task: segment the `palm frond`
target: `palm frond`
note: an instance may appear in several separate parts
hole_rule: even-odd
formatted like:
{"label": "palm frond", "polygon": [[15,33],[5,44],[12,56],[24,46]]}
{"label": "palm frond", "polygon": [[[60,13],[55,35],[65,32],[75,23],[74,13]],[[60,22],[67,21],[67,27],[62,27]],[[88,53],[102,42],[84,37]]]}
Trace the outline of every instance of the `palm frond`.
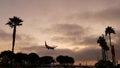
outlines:
{"label": "palm frond", "polygon": [[9,25],[12,29],[14,25],[13,25],[11,21],[10,20],[7,24],[6,22],[6,25]]}

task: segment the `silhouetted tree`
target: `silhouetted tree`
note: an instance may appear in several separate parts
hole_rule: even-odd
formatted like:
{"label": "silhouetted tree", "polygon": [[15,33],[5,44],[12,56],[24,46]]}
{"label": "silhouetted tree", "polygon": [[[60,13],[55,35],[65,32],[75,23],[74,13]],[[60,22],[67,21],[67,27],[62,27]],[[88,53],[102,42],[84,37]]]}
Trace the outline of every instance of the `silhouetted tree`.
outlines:
{"label": "silhouetted tree", "polygon": [[8,50],[9,51],[5,51],[1,52],[0,57],[1,59],[2,57],[2,63],[5,64],[9,64],[7,63],[11,64],[11,62],[14,57],[14,53],[13,52]]}
{"label": "silhouetted tree", "polygon": [[102,60],[98,61],[95,65],[96,68],[113,68],[113,66],[112,62],[108,61],[107,61]]}
{"label": "silhouetted tree", "polygon": [[108,26],[105,31],[106,36],[109,35],[109,40],[111,49],[112,51],[113,50],[112,52],[111,50],[112,55],[112,62],[114,63],[114,67],[116,64],[115,55],[114,53],[113,55],[114,47],[111,43],[111,34],[115,34],[115,32],[113,28],[109,26]]}
{"label": "silhouetted tree", "polygon": [[75,61],[73,57],[69,57],[69,64],[73,65]]}
{"label": "silhouetted tree", "polygon": [[109,35],[109,39],[110,45],[111,47],[111,35],[112,33],[115,34],[115,32],[113,28],[109,26],[108,26],[105,31],[106,36]]}
{"label": "silhouetted tree", "polygon": [[106,56],[107,58],[106,53],[109,49],[109,46],[108,48],[107,43],[104,37],[105,36],[100,36],[97,41],[98,44],[99,42],[101,49],[102,47],[102,57],[105,62],[106,60]]}
{"label": "silhouetted tree", "polygon": [[73,62],[75,62],[73,58],[68,56],[63,56],[61,55],[56,58],[57,62],[59,62],[60,64],[67,65],[71,65],[75,63]]}
{"label": "silhouetted tree", "polygon": [[102,48],[106,51],[110,50],[109,49],[109,46],[108,48],[107,43],[104,37],[104,35],[102,36],[100,36],[97,41],[97,43],[99,43],[101,48]]}
{"label": "silhouetted tree", "polygon": [[65,62],[67,65],[71,65],[74,64],[74,59],[73,58],[68,56],[64,56]]}
{"label": "silhouetted tree", "polygon": [[28,61],[29,63],[34,65],[38,63],[39,61],[39,56],[35,53],[30,53],[28,56]]}
{"label": "silhouetted tree", "polygon": [[64,56],[61,55],[56,58],[57,62],[61,63],[59,64],[64,64]]}
{"label": "silhouetted tree", "polygon": [[12,51],[14,54],[14,47],[15,43],[16,31],[16,26],[21,26],[23,24],[20,22],[24,22],[22,20],[15,16],[13,18],[9,18],[10,21],[7,23],[6,24],[10,26],[12,29],[13,27],[13,36],[12,47]]}
{"label": "silhouetted tree", "polygon": [[27,63],[28,55],[24,53],[16,53],[15,56],[15,61],[21,65],[25,64],[26,61]]}
{"label": "silhouetted tree", "polygon": [[44,56],[40,58],[39,62],[41,65],[44,64],[50,64],[55,62],[55,61],[52,56]]}

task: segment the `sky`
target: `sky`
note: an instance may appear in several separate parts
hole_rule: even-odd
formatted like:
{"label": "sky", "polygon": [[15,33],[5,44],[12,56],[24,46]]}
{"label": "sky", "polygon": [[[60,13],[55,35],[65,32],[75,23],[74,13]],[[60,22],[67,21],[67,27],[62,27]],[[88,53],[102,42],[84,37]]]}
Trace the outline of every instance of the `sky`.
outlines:
{"label": "sky", "polygon": [[[0,0],[0,38],[0,51],[9,50],[11,50],[13,28],[12,30],[8,25],[4,25],[10,20],[8,19],[14,16],[16,16],[23,20],[22,25],[17,27],[17,31],[15,47],[15,53],[20,52],[29,53],[34,52],[38,54],[39,56],[43,56],[47,55],[56,57],[60,55],[65,55],[73,57],[76,61],[80,62],[85,61],[95,61],[99,59],[101,59],[101,49],[99,45],[97,42],[98,37],[105,33],[105,29],[108,25],[109,26],[113,27],[116,32],[116,34],[112,35],[112,44],[115,46],[116,50],[116,56],[118,61],[120,58],[120,49],[119,51],[120,45],[120,37],[120,27],[119,29],[120,21],[120,0]],[[56,46],[58,47],[54,50],[47,50],[44,45],[45,41],[51,46]],[[109,44],[108,37],[105,37],[107,41],[109,47]],[[111,55],[109,55],[109,59],[111,59]]]}

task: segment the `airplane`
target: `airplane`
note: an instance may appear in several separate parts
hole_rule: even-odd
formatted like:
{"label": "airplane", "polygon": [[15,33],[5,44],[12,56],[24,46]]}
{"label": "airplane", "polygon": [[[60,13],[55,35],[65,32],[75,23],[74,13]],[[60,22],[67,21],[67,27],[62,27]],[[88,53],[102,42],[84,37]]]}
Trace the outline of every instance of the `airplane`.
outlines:
{"label": "airplane", "polygon": [[48,46],[45,40],[45,47],[49,50],[50,49],[54,50],[57,46],[53,46],[52,48],[52,46]]}

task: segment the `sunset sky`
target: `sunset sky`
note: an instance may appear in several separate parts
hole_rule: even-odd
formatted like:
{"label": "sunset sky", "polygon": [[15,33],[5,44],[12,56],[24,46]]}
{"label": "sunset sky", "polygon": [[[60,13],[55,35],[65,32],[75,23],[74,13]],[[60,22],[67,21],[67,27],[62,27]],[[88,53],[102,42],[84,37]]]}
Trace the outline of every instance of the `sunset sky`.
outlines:
{"label": "sunset sky", "polygon": [[[112,35],[112,44],[115,45],[117,58],[119,61],[120,57],[120,30],[120,0],[0,0],[0,47],[0,51],[9,50],[11,50],[12,39],[12,35],[13,29],[11,29],[8,25],[4,25],[10,20],[8,19],[14,16],[16,16],[23,20],[22,24],[24,25],[17,27],[16,43],[15,48],[15,52],[22,52],[29,53],[34,52],[38,54],[40,56],[50,55],[55,57],[59,55],[66,55],[74,57],[76,61],[96,61],[96,60],[101,58],[101,49],[97,42],[98,37],[104,34],[105,28],[108,26],[112,26],[116,32],[116,34]],[[44,42],[47,41],[48,45],[53,46],[59,46],[54,50],[47,50],[44,46]],[[106,39],[108,40],[107,36]]]}

